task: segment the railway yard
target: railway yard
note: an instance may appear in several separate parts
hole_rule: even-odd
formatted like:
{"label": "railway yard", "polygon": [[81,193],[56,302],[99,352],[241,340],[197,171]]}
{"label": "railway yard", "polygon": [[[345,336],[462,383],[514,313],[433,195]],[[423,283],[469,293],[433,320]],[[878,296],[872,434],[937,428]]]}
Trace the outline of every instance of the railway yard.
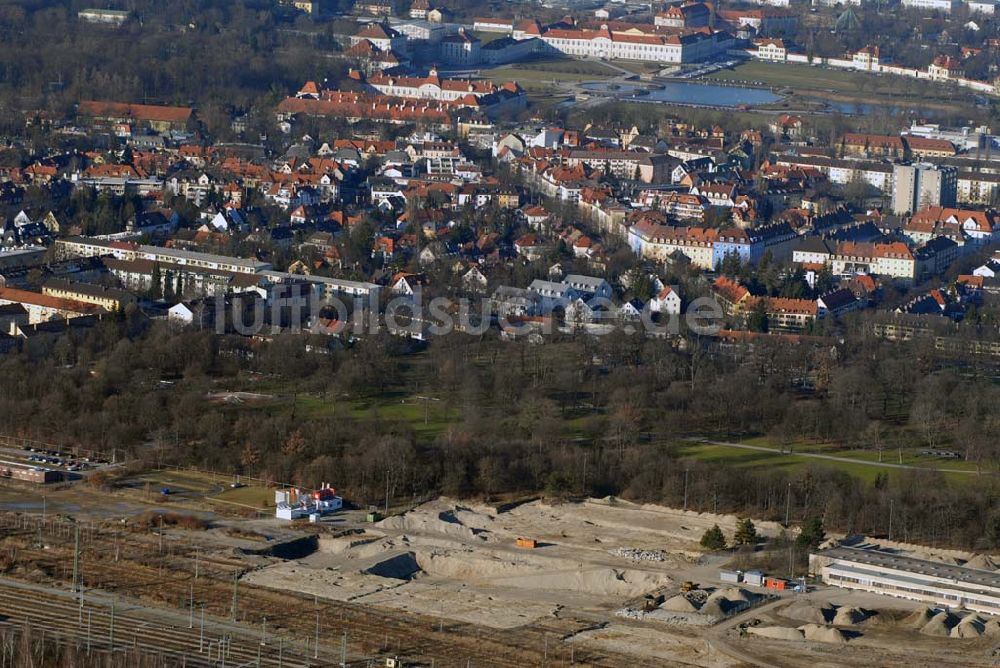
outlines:
{"label": "railway yard", "polygon": [[[125,473],[111,489],[84,482],[41,488],[7,482],[0,486],[0,666],[7,666],[4,633],[16,631],[89,654],[122,659],[122,665],[181,666],[380,666],[395,658],[407,666],[473,667],[572,666],[697,666],[701,667],[886,665],[993,666],[1000,646],[1000,625],[994,621],[935,617],[915,603],[816,585],[806,593],[772,592],[721,583],[718,571],[732,559],[732,553],[707,554],[696,545],[703,532],[717,523],[729,535],[738,518],[601,499],[556,504],[534,499],[499,507],[438,498],[373,521],[358,509],[335,513],[315,523],[277,521],[270,512],[210,500],[232,486],[188,472],[143,470]],[[760,535],[773,538],[782,530],[778,524],[757,522]],[[251,488],[236,499],[260,500],[268,490]],[[149,487],[172,485],[171,495],[150,493]]]}
{"label": "railway yard", "polygon": [[367,665],[370,660],[397,656],[406,658],[407,665],[466,666],[582,665],[605,666],[629,665],[622,657],[559,645],[558,640],[585,629],[590,623],[564,619],[507,632],[397,611],[381,611],[375,608],[301,594],[240,585],[238,577],[262,558],[252,555],[233,556],[232,548],[217,549],[177,537],[185,530],[146,531],[87,523],[80,532],[78,580],[82,594],[72,593],[76,536],[73,523],[64,518],[9,513],[0,515],[0,529],[4,537],[0,547],[0,613],[3,624],[30,624],[36,630],[96,651],[128,651],[135,647],[175,659],[178,665],[242,665],[303,666],[341,665]]}

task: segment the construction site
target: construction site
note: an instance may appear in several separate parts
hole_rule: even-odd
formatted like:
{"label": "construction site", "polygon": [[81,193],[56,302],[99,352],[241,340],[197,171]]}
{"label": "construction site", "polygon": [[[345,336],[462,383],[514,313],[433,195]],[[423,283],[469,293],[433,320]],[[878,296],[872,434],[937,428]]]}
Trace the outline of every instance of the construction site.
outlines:
{"label": "construction site", "polygon": [[[904,661],[916,665],[993,666],[1000,636],[997,618],[817,584],[801,591],[775,590],[752,578],[736,583],[723,581],[732,553],[707,554],[697,546],[702,533],[717,523],[728,535],[735,529],[737,518],[601,499],[559,504],[536,500],[502,506],[435,500],[381,520],[350,509],[317,521],[280,521],[272,514],[228,514],[156,501],[145,503],[78,487],[50,491],[45,506],[25,509],[23,492],[0,489],[0,508],[22,507],[0,513],[0,629],[27,629],[86,654],[123,657],[142,652],[164,666],[370,666],[392,661],[408,666],[797,666],[886,665]],[[764,538],[777,536],[781,526],[760,521],[756,529]],[[979,558],[978,567],[996,566]],[[99,503],[83,504],[84,494]]]}

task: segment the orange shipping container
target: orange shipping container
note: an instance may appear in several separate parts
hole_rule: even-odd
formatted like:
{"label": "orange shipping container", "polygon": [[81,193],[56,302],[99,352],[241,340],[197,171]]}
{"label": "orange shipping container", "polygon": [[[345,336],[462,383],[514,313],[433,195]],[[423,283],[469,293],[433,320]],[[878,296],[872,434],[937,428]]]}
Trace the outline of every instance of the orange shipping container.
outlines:
{"label": "orange shipping container", "polygon": [[537,543],[534,539],[524,538],[516,538],[516,546],[520,548],[533,549],[537,547]]}

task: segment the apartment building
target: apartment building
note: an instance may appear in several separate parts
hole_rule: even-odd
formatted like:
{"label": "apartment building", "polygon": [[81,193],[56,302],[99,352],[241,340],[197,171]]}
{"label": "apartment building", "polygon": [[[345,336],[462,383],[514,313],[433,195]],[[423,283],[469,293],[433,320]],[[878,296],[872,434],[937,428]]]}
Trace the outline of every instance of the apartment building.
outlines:
{"label": "apartment building", "polygon": [[893,213],[898,214],[910,213],[929,206],[952,206],[956,203],[957,185],[957,171],[954,167],[937,165],[929,163],[894,164],[893,173]]}

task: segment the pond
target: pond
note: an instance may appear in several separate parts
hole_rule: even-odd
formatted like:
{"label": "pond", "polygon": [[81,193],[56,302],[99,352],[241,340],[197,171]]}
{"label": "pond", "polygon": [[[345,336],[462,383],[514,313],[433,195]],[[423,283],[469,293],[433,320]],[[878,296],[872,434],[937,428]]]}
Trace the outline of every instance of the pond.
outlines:
{"label": "pond", "polygon": [[584,83],[581,87],[588,91],[611,95],[624,100],[640,102],[661,102],[699,106],[722,107],[755,106],[775,103],[783,98],[764,89],[723,86],[688,82],[670,82],[662,84],[653,84],[654,88],[641,84],[609,84],[597,82]]}

